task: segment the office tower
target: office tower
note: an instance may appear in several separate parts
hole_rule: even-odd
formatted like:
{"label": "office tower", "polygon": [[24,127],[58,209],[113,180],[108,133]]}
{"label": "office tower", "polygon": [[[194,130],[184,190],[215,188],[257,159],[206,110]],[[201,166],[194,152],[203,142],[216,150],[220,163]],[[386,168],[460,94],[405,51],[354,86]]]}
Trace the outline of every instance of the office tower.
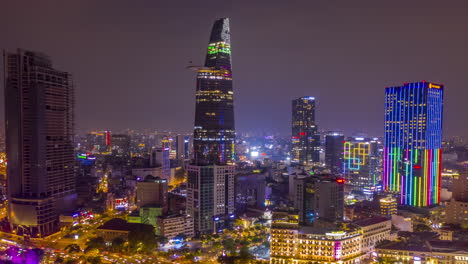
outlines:
{"label": "office tower", "polygon": [[156,205],[163,208],[163,211],[166,212],[168,207],[168,180],[152,176],[148,176],[142,181],[137,182],[136,189],[137,193],[136,198],[136,203],[138,207],[145,206]]}
{"label": "office tower", "polygon": [[319,162],[319,154],[320,148],[319,144],[320,138],[315,121],[315,97],[302,97],[292,101],[292,148],[291,155],[292,153],[291,161],[303,165],[309,165],[316,162]]}
{"label": "office tower", "polygon": [[406,83],[402,86],[386,88],[385,105],[385,137],[383,183],[384,189],[389,192],[400,193],[400,204],[419,207],[428,206],[439,203],[440,199],[441,165],[442,154],[441,150],[443,99],[443,85],[423,81],[415,83]]}
{"label": "office tower", "polygon": [[130,145],[131,141],[130,140],[130,136],[125,134],[113,134],[110,136],[110,140],[109,145],[111,146],[112,152],[115,155],[125,157],[130,157]]}
{"label": "office tower", "polygon": [[234,145],[235,141],[232,80],[231,66],[229,21],[227,17],[215,21],[211,33],[204,67],[198,67],[196,97],[195,122],[193,143],[194,147],[194,158],[187,168],[188,173],[187,192],[187,213],[194,218],[194,225],[196,234],[217,232],[228,226],[230,222],[234,217]]}
{"label": "office tower", "polygon": [[265,208],[266,182],[266,174],[253,173],[255,174],[240,175],[236,175],[235,179],[236,201],[236,214],[244,213],[249,205],[257,208]]}
{"label": "office tower", "polygon": [[189,145],[189,141],[190,137],[185,135],[177,135],[176,140],[176,156],[177,160],[180,160],[189,159],[189,149],[190,149]]}
{"label": "office tower", "polygon": [[169,147],[165,146],[166,147],[158,147],[154,148],[151,150],[150,161],[150,167],[161,167],[161,177],[164,179],[169,179],[170,177],[170,164],[169,151]]}
{"label": "office tower", "polygon": [[5,84],[5,102],[6,144],[8,164],[8,215],[12,229],[18,233],[36,237],[48,235],[58,230],[58,213],[73,208],[76,197],[74,168],[75,162],[73,143],[73,122],[74,94],[71,74],[53,68],[51,60],[44,54],[19,49],[16,53],[10,53],[4,54],[4,67],[6,75]]}
{"label": "office tower", "polygon": [[328,132],[325,137],[325,162],[326,166],[330,169],[332,174],[341,175],[343,171],[343,153],[344,137],[342,133],[338,132]]}
{"label": "office tower", "polygon": [[86,136],[86,142],[85,147],[87,151],[95,153],[105,153],[109,151],[110,143],[110,131],[107,131],[97,132],[94,131],[89,133]]}
{"label": "office tower", "polygon": [[310,175],[301,174],[297,175],[293,175],[293,180],[291,181],[293,185],[293,197],[294,208],[298,209],[299,221],[303,224],[308,225],[312,224],[316,219],[320,219],[330,221],[339,221],[343,220],[344,208],[344,179],[338,178],[332,175]]}
{"label": "office tower", "polygon": [[187,191],[187,213],[194,218],[194,225],[196,234],[209,234],[222,230],[234,216],[234,177],[235,167],[232,165],[207,165],[203,166],[193,165],[187,165],[188,174]]}
{"label": "office tower", "polygon": [[223,18],[216,21],[213,26],[210,38],[204,67],[198,68],[197,81],[194,136],[193,140],[194,148],[194,157],[195,163],[201,165],[218,164],[232,164],[234,160],[234,148],[235,138],[232,77],[231,64],[230,31],[228,18]]}
{"label": "office tower", "polygon": [[397,213],[397,200],[391,196],[386,197],[382,198],[379,200],[380,206],[380,214],[388,218],[389,218]]}
{"label": "office tower", "polygon": [[352,137],[344,141],[343,162],[343,176],[346,180],[348,185],[352,186],[352,190],[363,192],[365,195],[370,196],[375,192],[379,190],[378,185],[381,177],[380,146],[380,141],[376,138]]}
{"label": "office tower", "polygon": [[453,184],[453,195],[451,200],[447,203],[446,210],[446,222],[452,224],[458,224],[467,223],[468,221],[468,170],[463,171],[465,172],[460,173],[458,179],[454,179]]}

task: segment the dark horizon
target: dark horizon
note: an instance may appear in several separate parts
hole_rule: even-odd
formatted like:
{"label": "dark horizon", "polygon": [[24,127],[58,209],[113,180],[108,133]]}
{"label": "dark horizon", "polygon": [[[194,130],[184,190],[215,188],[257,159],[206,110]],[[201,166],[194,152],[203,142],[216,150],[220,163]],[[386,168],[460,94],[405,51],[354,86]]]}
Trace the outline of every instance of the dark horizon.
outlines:
{"label": "dark horizon", "polygon": [[[18,48],[42,52],[51,57],[54,68],[72,73],[75,86],[77,132],[98,128],[118,131],[129,128],[167,130],[182,132],[193,132],[195,103],[196,74],[186,69],[191,60],[196,66],[203,63],[212,23],[216,18],[230,17],[233,61],[235,120],[237,132],[268,130],[289,134],[291,130],[291,101],[302,96],[314,96],[317,100],[317,123],[319,130],[341,130],[349,137],[353,132],[365,132],[372,136],[383,136],[385,86],[400,86],[405,82],[425,81],[445,84],[444,117],[444,136],[468,136],[468,123],[461,121],[468,114],[467,99],[468,67],[468,37],[465,30],[468,25],[468,1],[454,0],[447,3],[431,0],[379,2],[367,0],[352,1],[323,1],[286,4],[282,1],[237,1],[233,4],[210,1],[200,2],[184,1],[184,8],[179,8],[181,4],[152,1],[131,2],[119,1],[80,1],[75,3],[48,1],[19,1],[3,3],[0,13],[0,22],[4,25],[0,30],[0,48],[13,52]],[[0,100],[1,120],[4,116],[4,100]]]}

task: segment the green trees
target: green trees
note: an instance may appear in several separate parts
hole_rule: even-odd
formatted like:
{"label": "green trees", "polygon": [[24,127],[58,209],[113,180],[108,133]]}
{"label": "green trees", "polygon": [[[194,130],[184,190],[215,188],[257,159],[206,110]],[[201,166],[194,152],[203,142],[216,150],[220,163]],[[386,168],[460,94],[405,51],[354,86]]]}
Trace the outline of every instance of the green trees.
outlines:
{"label": "green trees", "polygon": [[132,252],[141,253],[147,253],[151,251],[158,246],[158,241],[154,233],[153,226],[149,225],[141,224],[143,225],[139,225],[129,233],[128,237],[129,247]]}
{"label": "green trees", "polygon": [[101,264],[102,262],[101,258],[100,256],[96,256],[94,257],[89,257],[87,258],[87,262],[91,264]]}
{"label": "green trees", "polygon": [[168,243],[169,240],[167,240],[169,239],[163,236],[158,236],[157,239],[158,242],[162,244],[164,244]]}
{"label": "green trees", "polygon": [[466,220],[462,222],[460,226],[462,229],[467,229],[468,231],[468,220],[467,222]]}
{"label": "green trees", "polygon": [[243,228],[244,226],[244,222],[240,219],[236,219],[233,224],[235,226],[233,227],[239,228]]}
{"label": "green trees", "polygon": [[223,241],[223,243],[224,249],[230,252],[231,252],[231,254],[235,253],[235,249],[236,249],[234,240],[231,238],[229,238]]}
{"label": "green trees", "polygon": [[91,238],[87,243],[86,241],[86,246],[87,246],[84,251],[86,253],[94,249],[96,249],[100,251],[103,251],[106,246],[105,243],[104,239],[101,237],[94,237],[96,238]]}
{"label": "green trees", "polygon": [[432,231],[432,229],[428,226],[424,224],[417,224],[415,228],[415,231],[419,232]]}
{"label": "green trees", "polygon": [[81,252],[81,249],[79,245],[75,244],[71,244],[67,245],[64,249],[69,253],[77,253]]}
{"label": "green trees", "polygon": [[123,238],[119,237],[113,239],[110,247],[110,251],[114,252],[118,252],[120,253],[124,251],[125,247],[125,240]]}

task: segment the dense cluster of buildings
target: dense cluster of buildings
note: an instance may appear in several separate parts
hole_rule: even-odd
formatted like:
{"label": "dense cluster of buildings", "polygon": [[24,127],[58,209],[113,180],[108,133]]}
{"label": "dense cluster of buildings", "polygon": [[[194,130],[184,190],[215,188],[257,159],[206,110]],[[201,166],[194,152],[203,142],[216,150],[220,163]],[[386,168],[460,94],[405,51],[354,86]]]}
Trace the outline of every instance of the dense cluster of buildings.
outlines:
{"label": "dense cluster of buildings", "polygon": [[[204,66],[191,66],[196,72],[196,104],[193,136],[166,132],[128,132],[94,131],[81,138],[74,134],[74,90],[71,74],[54,68],[50,59],[43,54],[21,50],[5,55],[5,86],[7,181],[1,191],[8,201],[8,231],[24,236],[37,237],[49,236],[68,224],[76,224],[83,211],[99,213],[124,210],[126,219],[114,218],[98,228],[96,233],[110,243],[117,237],[127,239],[130,232],[143,225],[154,230],[154,235],[170,239],[199,237],[232,228],[235,219],[265,220],[261,223],[271,227],[270,248],[270,264],[338,263],[351,264],[368,260],[377,261],[392,260],[404,263],[468,263],[467,245],[453,231],[468,223],[468,175],[466,171],[442,178],[442,150],[453,150],[442,142],[443,85],[423,81],[385,88],[385,134],[382,139],[361,134],[348,137],[339,131],[319,131],[316,119],[316,98],[308,96],[292,100],[292,137],[237,135],[235,131],[229,19],[223,18],[215,21],[211,32]],[[422,238],[415,233],[435,231],[436,237]],[[442,200],[447,202],[445,208],[438,206]],[[270,220],[265,212],[273,212]],[[404,237],[401,232],[412,234]]]}

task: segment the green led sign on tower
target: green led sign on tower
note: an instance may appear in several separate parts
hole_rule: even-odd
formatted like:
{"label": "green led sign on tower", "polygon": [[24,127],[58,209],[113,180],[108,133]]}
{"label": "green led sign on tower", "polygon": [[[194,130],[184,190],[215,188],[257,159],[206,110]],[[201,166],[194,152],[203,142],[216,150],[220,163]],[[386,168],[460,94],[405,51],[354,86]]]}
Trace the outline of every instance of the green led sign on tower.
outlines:
{"label": "green led sign on tower", "polygon": [[204,66],[198,69],[196,95],[196,108],[194,134],[194,160],[195,164],[202,165],[214,164],[219,165],[232,164],[234,159],[234,146],[235,138],[232,79],[229,18],[223,18],[215,21],[211,33]]}

